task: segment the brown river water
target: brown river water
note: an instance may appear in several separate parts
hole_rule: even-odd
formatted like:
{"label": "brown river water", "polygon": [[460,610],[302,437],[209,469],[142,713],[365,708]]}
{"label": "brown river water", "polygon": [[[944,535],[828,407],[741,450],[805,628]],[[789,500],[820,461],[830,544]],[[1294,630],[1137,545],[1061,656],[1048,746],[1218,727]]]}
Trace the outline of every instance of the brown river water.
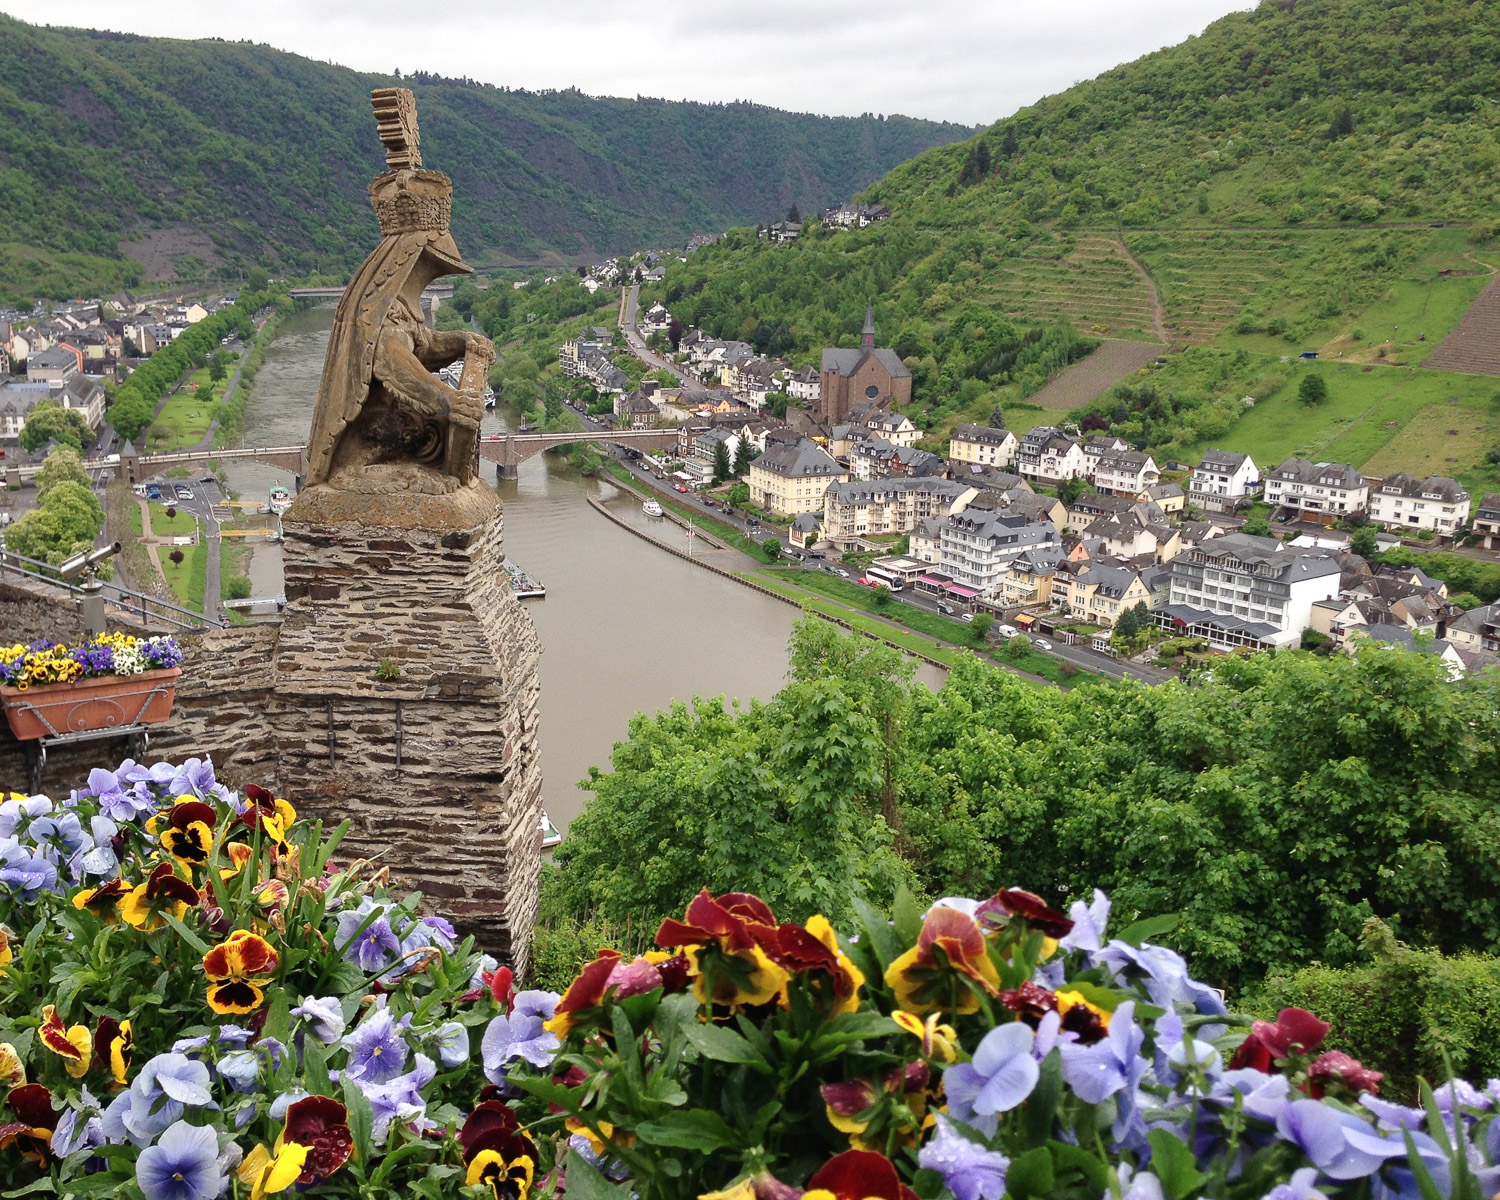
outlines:
{"label": "brown river water", "polygon": [[[554,822],[564,831],[591,795],[577,787],[592,765],[608,771],[612,747],[627,736],[630,717],[697,696],[768,700],[785,682],[788,640],[798,610],[661,551],[593,511],[583,497],[593,495],[631,521],[669,538],[681,530],[644,516],[635,500],[603,480],[585,478],[550,455],[537,455],[521,464],[519,480],[502,482],[506,555],[547,587],[547,597],[524,602],[542,638],[540,735],[545,805]],[[331,305],[294,313],[269,347],[247,407],[245,445],[278,445],[305,441],[333,312]],[[284,472],[252,462],[225,463],[231,486],[246,499],[262,499],[273,482],[292,483]],[[257,545],[248,566],[256,597],[282,591],[280,546]],[[918,676],[931,687],[940,686],[942,671],[923,665]],[[507,428],[503,413],[486,415],[486,433]],[[491,481],[492,464],[481,465]]]}

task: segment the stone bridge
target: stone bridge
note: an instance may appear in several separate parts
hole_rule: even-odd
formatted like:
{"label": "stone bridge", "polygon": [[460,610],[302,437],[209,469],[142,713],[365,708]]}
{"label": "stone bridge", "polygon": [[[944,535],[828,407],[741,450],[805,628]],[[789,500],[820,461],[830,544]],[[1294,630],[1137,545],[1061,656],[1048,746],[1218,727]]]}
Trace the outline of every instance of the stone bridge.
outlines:
{"label": "stone bridge", "polygon": [[[122,456],[120,463],[126,482],[133,485],[168,468],[205,466],[212,461],[236,459],[250,459],[280,468],[295,476],[299,489],[307,468],[306,445],[268,447],[245,447],[229,449],[194,449],[143,455]],[[113,464],[96,464],[104,467]]]}
{"label": "stone bridge", "polygon": [[608,432],[518,433],[486,436],[480,440],[480,457],[498,464],[498,476],[502,479],[517,479],[519,462],[550,447],[580,442],[611,443],[642,449],[673,449],[677,441],[676,428],[662,429],[639,429]]}

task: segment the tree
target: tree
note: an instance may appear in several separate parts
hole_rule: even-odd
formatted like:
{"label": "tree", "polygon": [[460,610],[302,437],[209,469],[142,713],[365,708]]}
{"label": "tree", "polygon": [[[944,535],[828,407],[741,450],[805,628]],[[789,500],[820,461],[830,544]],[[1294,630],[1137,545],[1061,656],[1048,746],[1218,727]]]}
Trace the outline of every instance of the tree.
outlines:
{"label": "tree", "polygon": [[994,616],[989,613],[976,613],[970,623],[970,631],[975,643],[984,644],[993,625],[995,620]]}
{"label": "tree", "polygon": [[1019,634],[1006,640],[998,652],[1000,658],[1011,663],[1015,663],[1025,660],[1032,650],[1031,638],[1025,634]]}
{"label": "tree", "polygon": [[210,381],[219,382],[225,379],[228,373],[228,368],[230,357],[227,351],[220,349],[210,357],[208,366]]}
{"label": "tree", "polygon": [[800,224],[802,220],[800,212],[797,205],[793,203],[787,212],[786,221],[793,224]]}
{"label": "tree", "polygon": [[79,452],[92,437],[92,431],[82,413],[72,409],[64,409],[58,401],[44,400],[35,406],[17,437],[21,447],[30,453],[54,440]]}
{"label": "tree", "polygon": [[883,585],[877,584],[873,590],[871,601],[872,605],[876,610],[883,611],[888,610],[894,602],[894,597],[890,588]]}
{"label": "tree", "polygon": [[185,555],[181,549],[173,549],[168,556],[170,561],[175,565],[181,565],[185,559]]}
{"label": "tree", "polygon": [[669,322],[667,329],[667,336],[674,353],[678,352],[681,340],[685,332],[685,327],[681,321],[674,316]]}
{"label": "tree", "polygon": [[747,484],[740,482],[733,485],[728,494],[728,501],[731,506],[738,507],[748,504],[750,497],[750,490]]}
{"label": "tree", "polygon": [[718,484],[727,481],[731,475],[731,465],[726,443],[721,440],[715,444],[714,453],[712,482]]}
{"label": "tree", "polygon": [[737,478],[744,476],[748,472],[752,458],[752,446],[749,437],[742,436],[738,439],[732,467],[732,474]]}
{"label": "tree", "polygon": [[1250,536],[1270,536],[1271,532],[1270,524],[1266,516],[1262,514],[1255,514],[1246,518],[1241,531]]}
{"label": "tree", "polygon": [[768,563],[775,564],[780,560],[782,546],[777,538],[768,538],[759,545],[762,558]]}
{"label": "tree", "polygon": [[1378,552],[1377,530],[1372,526],[1366,525],[1353,533],[1350,539],[1349,546],[1351,552],[1367,559],[1373,558]]}
{"label": "tree", "polygon": [[1081,476],[1077,476],[1063,482],[1059,488],[1059,497],[1066,508],[1070,506],[1085,492],[1089,490],[1089,484],[1087,479]]}
{"label": "tree", "polygon": [[248,292],[255,293],[265,292],[269,284],[269,275],[266,269],[259,267],[251,267],[246,274],[245,287]]}
{"label": "tree", "polygon": [[1355,127],[1351,109],[1346,106],[1331,123],[1327,132],[1328,140],[1334,140],[1351,135]]}
{"label": "tree", "polygon": [[1118,637],[1123,641],[1128,641],[1136,637],[1140,630],[1140,618],[1133,609],[1128,609],[1121,613],[1114,628],[1114,636]]}
{"label": "tree", "polygon": [[103,510],[96,496],[85,486],[69,478],[52,483],[38,508],[28,513],[4,531],[4,544],[6,548],[24,556],[57,565],[69,556],[91,549],[103,524]]}
{"label": "tree", "polygon": [[38,503],[44,503],[51,490],[59,483],[72,482],[87,490],[91,488],[90,478],[82,466],[79,453],[70,446],[59,445],[50,452],[35,477]]}
{"label": "tree", "polygon": [[249,599],[252,594],[252,580],[246,575],[231,575],[224,582],[224,593],[226,598],[237,600]]}
{"label": "tree", "polygon": [[1298,398],[1300,402],[1309,405],[1320,405],[1328,399],[1328,386],[1322,375],[1314,373],[1309,373],[1303,377],[1298,388]]}

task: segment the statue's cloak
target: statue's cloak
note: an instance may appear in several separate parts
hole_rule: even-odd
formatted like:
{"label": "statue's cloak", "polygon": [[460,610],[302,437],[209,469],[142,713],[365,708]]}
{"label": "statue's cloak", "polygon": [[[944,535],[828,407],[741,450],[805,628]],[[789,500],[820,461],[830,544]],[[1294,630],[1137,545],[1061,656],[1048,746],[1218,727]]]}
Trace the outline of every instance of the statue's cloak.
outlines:
{"label": "statue's cloak", "polygon": [[308,466],[305,486],[327,482],[339,440],[350,423],[358,417],[371,391],[377,343],[392,309],[425,252],[442,267],[433,276],[469,270],[448,231],[424,230],[386,236],[355,273],[337,305],[307,444]]}

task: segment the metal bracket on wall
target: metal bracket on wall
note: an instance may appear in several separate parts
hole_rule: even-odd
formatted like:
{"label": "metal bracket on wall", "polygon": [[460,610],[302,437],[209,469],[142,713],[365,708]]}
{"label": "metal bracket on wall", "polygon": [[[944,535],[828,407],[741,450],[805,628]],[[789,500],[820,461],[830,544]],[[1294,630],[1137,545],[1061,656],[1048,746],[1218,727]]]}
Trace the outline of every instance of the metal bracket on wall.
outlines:
{"label": "metal bracket on wall", "polygon": [[398,771],[402,765],[403,725],[403,703],[399,698],[395,703],[395,764]]}
{"label": "metal bracket on wall", "polygon": [[333,720],[332,703],[330,699],[326,703],[327,732],[329,764],[329,769],[336,769],[336,737]]}

